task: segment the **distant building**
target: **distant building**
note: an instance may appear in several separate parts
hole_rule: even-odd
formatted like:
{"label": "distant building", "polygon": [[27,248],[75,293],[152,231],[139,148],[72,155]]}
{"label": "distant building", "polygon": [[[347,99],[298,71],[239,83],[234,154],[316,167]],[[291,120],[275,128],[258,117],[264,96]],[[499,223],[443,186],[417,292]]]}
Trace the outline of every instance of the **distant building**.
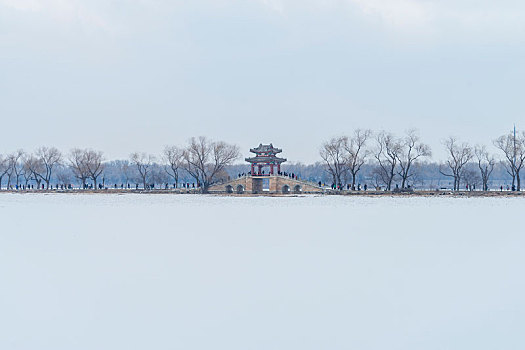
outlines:
{"label": "distant building", "polygon": [[[265,194],[314,193],[323,192],[322,188],[316,184],[297,179],[295,175],[289,175],[285,176],[281,171],[281,164],[287,161],[287,159],[278,157],[277,154],[282,153],[281,149],[274,147],[271,143],[268,145],[261,144],[257,147],[249,150],[256,155],[253,157],[245,158],[246,161],[251,164],[251,173],[247,176],[242,176],[229,182],[212,186],[209,190],[211,192],[234,193],[241,194],[245,193],[260,194]],[[263,170],[268,167],[268,171]]]}
{"label": "distant building", "polygon": [[269,145],[265,145],[261,144],[256,148],[250,149],[250,152],[257,154],[255,157],[245,158],[247,162],[251,163],[251,175],[263,175],[263,168],[269,167],[269,171],[265,173],[269,175],[273,175],[276,166],[278,175],[281,171],[281,164],[287,161],[285,158],[281,158],[277,157],[277,154],[282,152],[282,149],[275,148],[271,142]]}

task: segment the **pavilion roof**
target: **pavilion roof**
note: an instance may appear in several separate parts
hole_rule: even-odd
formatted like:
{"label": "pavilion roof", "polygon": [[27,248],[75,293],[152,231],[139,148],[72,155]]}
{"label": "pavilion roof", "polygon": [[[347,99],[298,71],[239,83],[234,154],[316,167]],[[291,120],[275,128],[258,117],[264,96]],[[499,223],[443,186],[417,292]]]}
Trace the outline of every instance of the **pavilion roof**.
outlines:
{"label": "pavilion roof", "polygon": [[270,163],[279,164],[287,161],[287,159],[273,156],[257,156],[255,157],[245,158],[245,162],[246,161],[250,163]]}
{"label": "pavilion roof", "polygon": [[256,148],[254,148],[250,149],[250,152],[255,153],[267,153],[276,154],[282,152],[282,149],[275,148],[272,143],[268,144],[270,145],[265,145],[261,144]]}

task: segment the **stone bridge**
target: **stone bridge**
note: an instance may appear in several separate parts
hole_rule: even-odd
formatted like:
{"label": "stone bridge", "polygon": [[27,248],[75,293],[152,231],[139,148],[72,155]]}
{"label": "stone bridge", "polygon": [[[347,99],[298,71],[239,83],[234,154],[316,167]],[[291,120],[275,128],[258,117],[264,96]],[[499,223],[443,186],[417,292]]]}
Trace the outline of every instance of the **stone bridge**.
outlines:
{"label": "stone bridge", "polygon": [[256,176],[244,176],[222,184],[218,184],[214,185],[209,188],[209,193],[220,193],[243,194],[247,193],[254,194],[288,194],[311,193],[322,193],[325,191],[320,187],[317,184],[280,175],[266,175]]}

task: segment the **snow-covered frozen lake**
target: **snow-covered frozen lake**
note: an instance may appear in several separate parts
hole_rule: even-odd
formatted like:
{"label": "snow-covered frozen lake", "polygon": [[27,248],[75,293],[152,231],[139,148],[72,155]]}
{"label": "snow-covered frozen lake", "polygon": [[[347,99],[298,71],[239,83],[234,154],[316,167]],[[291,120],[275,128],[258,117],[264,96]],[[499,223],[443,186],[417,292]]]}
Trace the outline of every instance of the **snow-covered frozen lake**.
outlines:
{"label": "snow-covered frozen lake", "polygon": [[352,197],[246,198],[187,195],[112,195],[8,194],[0,194],[0,349],[92,349],[223,349],[227,350],[328,349],[418,349],[521,349],[525,349],[525,230],[524,226],[525,200],[521,198],[376,198]]}

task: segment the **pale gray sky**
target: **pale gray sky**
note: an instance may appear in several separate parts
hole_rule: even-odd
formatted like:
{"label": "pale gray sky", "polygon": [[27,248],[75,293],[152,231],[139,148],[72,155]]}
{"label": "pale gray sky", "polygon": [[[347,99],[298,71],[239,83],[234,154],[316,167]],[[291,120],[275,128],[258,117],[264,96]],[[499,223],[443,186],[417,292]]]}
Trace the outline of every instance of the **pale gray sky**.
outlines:
{"label": "pale gray sky", "polygon": [[318,148],[323,140],[358,128],[387,129],[399,134],[408,128],[417,128],[439,158],[443,157],[440,141],[449,135],[456,135],[467,141],[490,144],[492,139],[511,129],[514,122],[525,129],[523,87],[525,80],[525,2],[514,0],[243,0],[0,0],[0,113],[3,131],[0,141],[0,152],[8,152],[20,147],[30,150],[42,145],[55,145],[66,151],[75,146],[101,148],[109,159],[122,158],[137,150],[159,154],[165,144],[183,144],[191,136],[204,135],[238,144],[244,152],[261,142],[272,142],[283,149],[288,160],[310,162],[318,160]]}

